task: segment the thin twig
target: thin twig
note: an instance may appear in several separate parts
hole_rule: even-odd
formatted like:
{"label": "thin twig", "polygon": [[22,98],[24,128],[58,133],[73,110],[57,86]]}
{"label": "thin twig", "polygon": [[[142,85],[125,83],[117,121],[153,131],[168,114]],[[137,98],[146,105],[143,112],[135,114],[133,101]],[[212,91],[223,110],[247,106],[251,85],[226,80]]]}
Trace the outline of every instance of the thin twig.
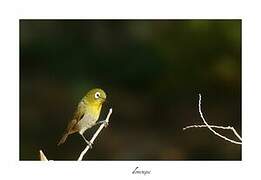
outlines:
{"label": "thin twig", "polygon": [[[212,128],[221,129],[228,130],[232,130],[233,132],[241,142],[242,139],[233,127],[227,126],[227,127],[212,125],[208,125]],[[182,129],[185,130],[192,128],[207,128],[207,125],[189,125],[191,126],[187,126]]]}
{"label": "thin twig", "polygon": [[[182,129],[185,130],[191,128],[205,128],[205,127],[209,129],[211,131],[216,135],[227,141],[231,142],[232,143],[241,145],[242,143],[242,138],[240,136],[233,127],[228,126],[226,127],[213,125],[209,125],[206,121],[201,110],[201,94],[199,94],[199,99],[198,108],[200,115],[200,116],[203,121],[205,125],[195,125],[187,126],[184,128]],[[227,137],[220,134],[213,129],[213,128],[224,129],[228,130],[232,130],[233,132],[241,142],[232,140],[232,139],[227,138]]]}
{"label": "thin twig", "polygon": [[234,128],[235,127],[231,127],[231,129],[240,141],[242,141],[242,138],[241,137]]}
{"label": "thin twig", "polygon": [[[112,113],[112,108],[110,108],[109,112],[106,118],[104,123],[102,123],[95,133],[90,141],[90,142],[92,145],[94,141],[101,131],[105,126],[106,123],[109,123],[109,119]],[[90,147],[88,144],[86,147],[81,153],[78,159],[78,161],[80,161],[84,158],[83,157],[87,152],[90,148]]]}
{"label": "thin twig", "polygon": [[[206,125],[189,125],[191,126],[187,126],[182,129],[185,130],[191,128],[205,128],[208,126]],[[232,130],[232,127],[228,126],[226,127],[213,125],[209,125],[210,127],[219,129],[223,129],[228,130],[226,129]]]}

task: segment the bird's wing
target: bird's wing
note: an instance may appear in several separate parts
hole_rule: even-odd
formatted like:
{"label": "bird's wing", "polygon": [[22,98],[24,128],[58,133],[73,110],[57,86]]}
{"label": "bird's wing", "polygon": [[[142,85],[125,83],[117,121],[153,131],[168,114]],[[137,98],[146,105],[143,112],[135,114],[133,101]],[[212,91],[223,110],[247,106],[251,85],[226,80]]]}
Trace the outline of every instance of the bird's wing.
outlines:
{"label": "bird's wing", "polygon": [[76,123],[78,123],[83,117],[85,113],[86,105],[81,101],[78,105],[77,110],[75,111],[73,119],[76,119]]}
{"label": "bird's wing", "polygon": [[83,118],[85,111],[85,106],[83,102],[80,102],[78,105],[78,106],[75,112],[74,113],[73,120],[70,121],[67,127],[67,131],[69,132],[72,131],[76,124]]}

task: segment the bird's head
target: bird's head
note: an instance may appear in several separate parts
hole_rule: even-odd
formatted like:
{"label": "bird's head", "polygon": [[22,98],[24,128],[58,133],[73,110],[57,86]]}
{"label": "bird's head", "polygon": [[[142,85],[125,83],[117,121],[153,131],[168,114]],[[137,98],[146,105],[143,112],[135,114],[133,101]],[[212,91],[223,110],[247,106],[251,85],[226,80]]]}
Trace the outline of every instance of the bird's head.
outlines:
{"label": "bird's head", "polygon": [[92,90],[88,91],[84,99],[88,101],[87,102],[91,103],[92,104],[103,104],[105,102],[106,98],[106,94],[102,89],[96,88],[94,89],[90,89]]}

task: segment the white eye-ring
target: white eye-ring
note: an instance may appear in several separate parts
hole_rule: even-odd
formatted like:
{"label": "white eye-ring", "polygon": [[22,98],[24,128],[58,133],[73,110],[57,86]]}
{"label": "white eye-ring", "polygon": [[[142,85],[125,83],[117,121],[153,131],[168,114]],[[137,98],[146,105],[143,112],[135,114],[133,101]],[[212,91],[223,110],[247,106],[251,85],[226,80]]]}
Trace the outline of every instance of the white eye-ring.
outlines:
{"label": "white eye-ring", "polygon": [[96,92],[95,94],[95,98],[98,99],[100,96],[100,92]]}

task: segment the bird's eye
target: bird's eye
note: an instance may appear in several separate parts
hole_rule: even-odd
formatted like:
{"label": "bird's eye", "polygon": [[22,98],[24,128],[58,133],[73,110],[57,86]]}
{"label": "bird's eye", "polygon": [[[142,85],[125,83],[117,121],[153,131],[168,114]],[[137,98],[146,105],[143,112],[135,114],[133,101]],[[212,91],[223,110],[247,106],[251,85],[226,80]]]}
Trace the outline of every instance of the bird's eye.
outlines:
{"label": "bird's eye", "polygon": [[96,92],[95,94],[95,98],[98,99],[100,96],[100,92]]}

